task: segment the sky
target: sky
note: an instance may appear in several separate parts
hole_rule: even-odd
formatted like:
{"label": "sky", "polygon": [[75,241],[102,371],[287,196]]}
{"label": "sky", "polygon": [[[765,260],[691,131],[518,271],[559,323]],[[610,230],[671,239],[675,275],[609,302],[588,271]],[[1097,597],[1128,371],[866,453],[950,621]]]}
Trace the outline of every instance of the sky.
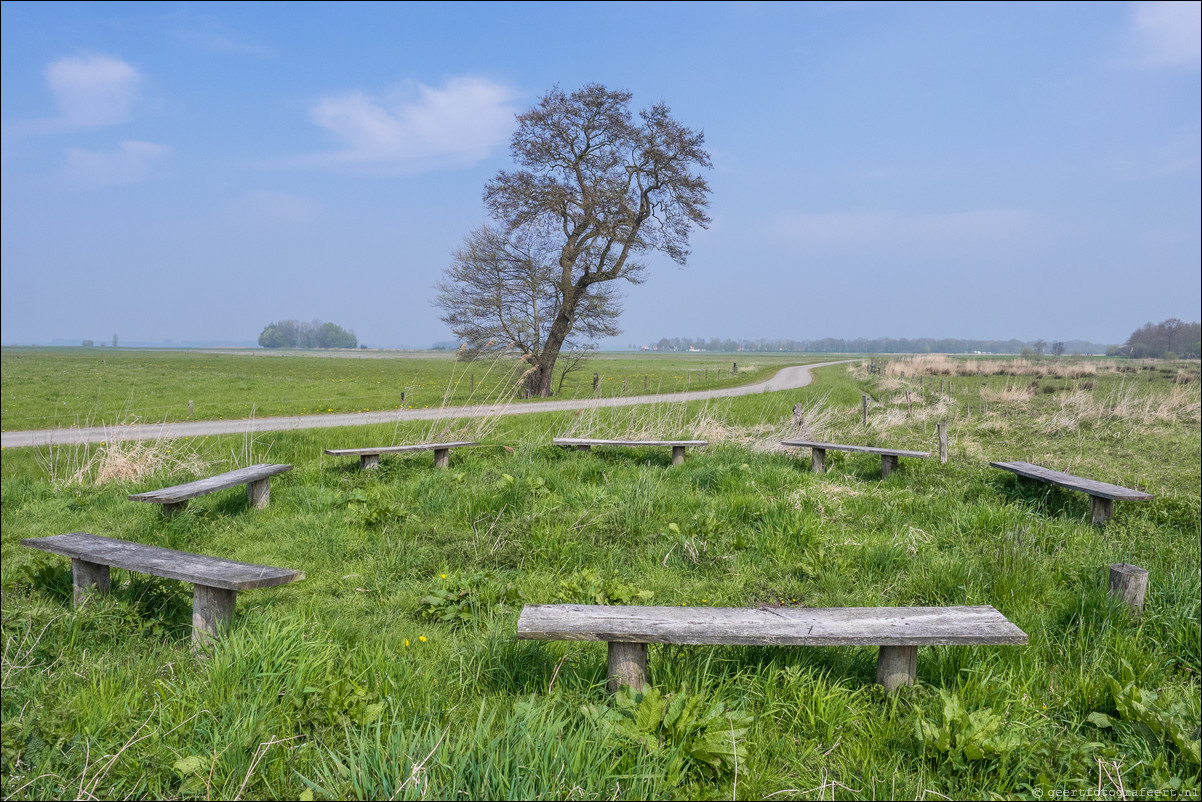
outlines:
{"label": "sky", "polygon": [[554,87],[570,92],[592,82],[633,92],[633,109],[666,102],[679,122],[703,132],[712,158],[710,228],[693,232],[687,266],[653,255],[646,283],[624,289],[623,334],[601,345],[621,349],[669,337],[769,338],[950,337],[1119,343],[1146,321],[1202,318],[1202,112],[1200,3],[284,3],[3,3],[0,7],[0,184],[0,344],[67,342],[254,341],[269,322],[289,318],[338,322],[371,346],[427,346],[454,338],[433,306],[434,286],[467,233],[486,219],[481,190],[497,171],[514,167],[508,148],[518,115]]}

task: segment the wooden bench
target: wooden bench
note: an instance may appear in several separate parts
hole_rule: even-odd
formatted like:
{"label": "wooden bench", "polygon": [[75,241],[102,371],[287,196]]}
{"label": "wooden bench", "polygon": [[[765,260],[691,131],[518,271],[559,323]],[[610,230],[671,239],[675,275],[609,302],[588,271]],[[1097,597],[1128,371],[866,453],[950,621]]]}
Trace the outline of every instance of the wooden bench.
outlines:
{"label": "wooden bench", "polygon": [[1090,496],[1090,519],[1092,524],[1103,524],[1112,517],[1114,499],[1139,501],[1152,500],[1154,495],[1111,484],[1079,477],[1022,461],[1014,462],[990,462],[991,467],[1010,471],[1021,477],[1042,481],[1085,493]]}
{"label": "wooden bench", "polygon": [[708,441],[698,440],[620,440],[577,438],[554,438],[552,442],[556,445],[575,448],[580,451],[588,451],[593,446],[609,446],[630,447],[653,446],[670,446],[672,450],[672,465],[680,465],[684,463],[686,447],[708,446]]}
{"label": "wooden bench", "polygon": [[246,485],[249,506],[262,509],[268,506],[270,495],[270,477],[292,470],[293,465],[281,464],[258,464],[192,482],[162,489],[128,496],[128,500],[160,504],[164,515],[178,514],[186,507],[188,500],[242,484]]}
{"label": "wooden bench", "polygon": [[335,456],[344,456],[355,455],[360,456],[362,469],[374,469],[378,467],[380,454],[410,453],[430,450],[434,450],[434,467],[446,469],[449,465],[449,451],[454,448],[480,446],[479,442],[450,442],[354,449],[325,449],[324,454]]}
{"label": "wooden bench", "polygon": [[608,643],[608,688],[612,693],[624,684],[640,690],[645,685],[648,643],[706,645],[798,646],[880,646],[876,680],[889,691],[915,682],[917,651],[919,645],[984,644],[1027,644],[1027,635],[991,606],[931,607],[793,608],[714,608],[562,605],[525,605],[516,628],[518,639],[604,641]]}
{"label": "wooden bench", "polygon": [[930,452],[924,452],[827,443],[795,440],[796,441],[782,441],[782,446],[807,447],[812,450],[812,470],[817,473],[823,473],[826,468],[826,450],[834,450],[882,455],[882,478],[886,477],[898,467],[898,457],[927,458]]}
{"label": "wooden bench", "polygon": [[20,540],[23,546],[71,557],[75,605],[82,603],[90,591],[106,595],[110,592],[110,568],[114,567],[192,583],[194,587],[193,624],[193,644],[202,645],[228,629],[233,617],[237,592],[241,591],[290,583],[304,579],[304,572],[200,555],[81,532]]}

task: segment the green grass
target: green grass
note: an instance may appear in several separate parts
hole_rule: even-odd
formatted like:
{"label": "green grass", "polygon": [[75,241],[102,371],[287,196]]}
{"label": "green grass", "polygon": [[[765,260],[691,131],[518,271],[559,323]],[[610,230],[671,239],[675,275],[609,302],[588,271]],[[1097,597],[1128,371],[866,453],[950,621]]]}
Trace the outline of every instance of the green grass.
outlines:
{"label": "green grass", "polygon": [[[1200,636],[1199,384],[1157,370],[1096,375],[1088,381],[1043,379],[1031,394],[1000,400],[1016,376],[955,378],[948,400],[919,390],[911,368],[905,383],[836,368],[806,390],[746,397],[714,404],[511,417],[497,422],[486,447],[453,451],[449,471],[433,471],[429,454],[383,459],[377,472],[321,456],[322,448],[392,436],[393,426],[210,438],[171,446],[195,451],[212,472],[265,456],[297,467],[273,481],[271,507],[252,512],[237,489],[199,499],[172,521],[124,496],[196,477],[167,471],[128,483],[74,484],[48,480],[48,451],[6,450],[1,463],[3,792],[6,797],[321,798],[934,798],[1031,797],[1054,790],[1198,793]],[[654,604],[851,606],[992,604],[1030,635],[1027,647],[932,647],[919,650],[918,685],[887,697],[874,684],[874,648],[651,647],[649,675],[658,692],[750,718],[736,772],[708,772],[687,754],[704,749],[698,733],[660,731],[654,747],[599,723],[596,711],[606,710],[604,644],[516,641],[513,630],[522,604],[598,599]],[[115,571],[113,595],[72,610],[68,561],[18,546],[19,538],[83,531],[306,571],[303,583],[240,594],[235,630],[203,659],[190,652],[190,593],[179,583]],[[792,408],[800,400],[826,440],[934,450],[936,421],[950,421],[950,461],[907,459],[883,482],[878,457],[829,452],[827,475],[811,474],[808,456],[771,447],[793,429]],[[987,468],[989,459],[1023,459],[1154,493],[1151,503],[1118,502],[1106,527],[1088,525],[1088,497]],[[583,454],[549,446],[551,436],[580,430],[617,435],[635,430],[711,439],[674,469],[668,449],[598,449]],[[1106,594],[1106,565],[1125,560],[1150,569],[1147,610],[1134,617]],[[859,418],[862,392],[873,397],[868,425]],[[85,462],[89,448],[63,452],[66,461]],[[415,439],[423,430],[413,423],[398,438]]]}
{"label": "green grass", "polygon": [[[524,364],[511,357],[468,364],[456,362],[452,353],[352,352],[320,356],[266,351],[229,353],[161,350],[4,347],[0,377],[4,431],[139,422],[148,423],[187,420],[189,400],[193,402],[193,418],[203,420],[425,408],[473,403],[485,404],[513,398]],[[829,360],[795,355],[755,354],[664,354],[598,354],[568,376],[559,395],[566,398],[651,394],[735,386],[766,380],[778,367]],[[599,391],[592,391],[592,374],[599,374]]]}

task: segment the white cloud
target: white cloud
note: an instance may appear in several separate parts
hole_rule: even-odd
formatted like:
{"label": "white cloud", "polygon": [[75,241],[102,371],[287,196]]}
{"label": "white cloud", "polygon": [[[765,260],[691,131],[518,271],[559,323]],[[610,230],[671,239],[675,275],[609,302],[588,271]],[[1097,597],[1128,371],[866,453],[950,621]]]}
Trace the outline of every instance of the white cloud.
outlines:
{"label": "white cloud", "polygon": [[63,179],[73,183],[97,186],[134,183],[145,179],[162,159],[171,151],[169,147],[155,143],[136,141],[123,141],[115,152],[100,152],[71,148],[67,148],[67,160],[61,175]]}
{"label": "white cloud", "polygon": [[495,147],[506,142],[515,124],[514,89],[481,78],[457,77],[448,80],[440,90],[419,84],[379,98],[359,91],[321,98],[310,110],[311,120],[332,134],[342,146],[337,150],[308,157],[304,162],[310,164],[370,166],[398,172],[416,172],[450,166],[467,166],[487,158]]}
{"label": "white cloud", "polygon": [[54,96],[60,115],[56,122],[67,128],[87,128],[114,125],[128,121],[137,98],[142,79],[135,68],[120,59],[99,55],[90,55],[63,58],[48,65],[45,70],[45,79]]}
{"label": "white cloud", "polygon": [[888,211],[836,212],[818,213],[786,212],[777,216],[770,225],[770,230],[777,238],[812,249],[861,254],[902,254],[934,257],[939,256],[973,254],[983,248],[995,249],[1043,236],[1043,228],[1035,214],[1022,210],[988,209],[962,212],[922,214],[910,214]]}
{"label": "white cloud", "polygon": [[1132,21],[1132,27],[1138,62],[1146,66],[1199,65],[1202,61],[1202,3],[1193,0],[1182,2],[1142,2],[1135,5]]}

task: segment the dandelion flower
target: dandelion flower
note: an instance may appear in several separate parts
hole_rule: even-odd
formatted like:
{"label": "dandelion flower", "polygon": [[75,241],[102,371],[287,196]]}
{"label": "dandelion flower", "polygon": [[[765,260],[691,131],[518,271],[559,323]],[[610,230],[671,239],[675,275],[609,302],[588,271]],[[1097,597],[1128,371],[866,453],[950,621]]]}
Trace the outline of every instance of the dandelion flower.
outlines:
{"label": "dandelion flower", "polygon": [[422,635],[423,636],[419,636],[419,641],[424,642],[422,643],[427,642],[427,640],[426,636]]}

